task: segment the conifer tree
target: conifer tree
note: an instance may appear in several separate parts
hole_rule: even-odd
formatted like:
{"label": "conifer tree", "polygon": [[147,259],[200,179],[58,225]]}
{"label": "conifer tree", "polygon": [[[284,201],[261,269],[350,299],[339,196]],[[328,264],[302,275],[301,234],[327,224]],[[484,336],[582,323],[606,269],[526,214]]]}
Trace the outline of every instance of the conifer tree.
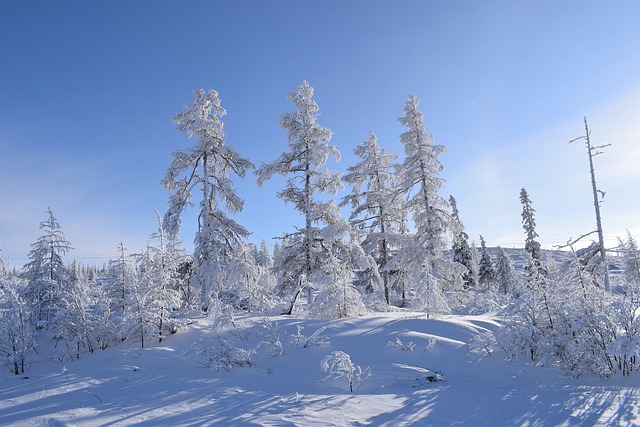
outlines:
{"label": "conifer tree", "polygon": [[416,239],[426,250],[428,255],[432,257],[440,257],[445,246],[444,234],[449,221],[449,215],[446,210],[447,202],[438,194],[444,183],[444,179],[438,176],[444,169],[438,157],[447,152],[445,147],[434,143],[432,135],[427,132],[423,121],[424,115],[419,108],[419,99],[411,94],[406,102],[404,108],[404,115],[398,119],[407,129],[401,136],[401,140],[406,156],[399,171],[399,187],[402,193],[408,196],[407,208],[412,214],[416,229]]}
{"label": "conifer tree", "polygon": [[164,229],[170,235],[177,235],[180,223],[180,217],[186,207],[192,203],[194,189],[199,189],[202,194],[198,219],[198,230],[196,234],[191,281],[200,291],[202,308],[206,311],[210,299],[215,292],[225,267],[233,257],[233,250],[249,233],[245,228],[229,217],[225,211],[236,213],[242,210],[244,202],[236,193],[231,177],[233,175],[243,178],[253,165],[245,158],[241,156],[224,140],[223,123],[221,119],[226,113],[215,90],[196,90],[194,94],[194,103],[185,105],[186,111],[176,115],[173,120],[178,130],[194,140],[193,146],[173,153],[173,160],[164,179],[164,185],[171,193],[168,210],[164,218]]}
{"label": "conifer tree", "polygon": [[71,245],[67,240],[57,220],[49,207],[47,211],[47,219],[39,224],[44,233],[31,245],[32,249],[29,254],[30,261],[24,267],[23,277],[27,280],[27,287],[25,291],[26,299],[33,308],[33,314],[40,327],[48,327],[54,320],[61,293],[68,284],[68,271],[64,264],[62,257],[72,249]]}
{"label": "conifer tree", "polygon": [[[525,188],[522,188],[520,192],[520,200],[523,208],[521,216],[526,237],[525,242],[525,250],[531,256],[531,261],[526,268],[530,276],[535,276],[540,275],[546,278],[547,274],[546,267],[542,259],[542,252],[540,243],[535,240],[539,235],[536,231],[535,210],[532,206],[532,203]],[[532,277],[531,280],[539,280]]]}
{"label": "conifer tree", "polygon": [[515,284],[515,274],[512,263],[502,248],[498,246],[498,251],[495,264],[496,276],[496,280],[498,291],[503,294],[507,294],[512,291]]}
{"label": "conifer tree", "polygon": [[520,192],[520,201],[522,205],[522,221],[526,236],[525,245],[525,249],[534,259],[541,260],[541,246],[535,239],[540,236],[536,231],[535,212],[528,194],[525,188],[522,188]]}
{"label": "conifer tree", "polygon": [[321,201],[318,197],[319,193],[335,194],[342,186],[340,174],[323,168],[330,156],[339,162],[341,154],[336,147],[329,144],[333,132],[315,122],[319,114],[318,104],[312,99],[314,89],[304,80],[300,87],[287,96],[296,105],[296,111],[283,114],[279,125],[287,131],[289,151],[284,152],[274,161],[261,165],[256,172],[259,187],[276,174],[287,176],[287,185],[277,196],[286,203],[291,203],[297,211],[303,215],[305,222],[304,226],[285,234],[282,238],[281,254],[277,258],[281,263],[277,267],[280,292],[292,294],[291,311],[301,290],[306,289],[308,302],[312,302],[313,283],[307,281],[321,266],[326,254],[321,245],[320,230],[319,226],[327,221],[328,212],[334,211],[335,201]]}
{"label": "conifer tree", "polygon": [[459,216],[456,199],[451,195],[449,199],[449,203],[452,209],[450,225],[450,229],[452,236],[453,261],[459,263],[468,270],[462,276],[464,289],[475,288],[475,280],[473,256],[471,248],[468,242],[469,237]]}
{"label": "conifer tree", "polygon": [[109,260],[108,266],[108,270],[110,274],[114,279],[108,292],[111,299],[115,306],[119,307],[123,313],[125,309],[125,303],[127,299],[127,295],[130,291],[132,284],[135,279],[135,273],[133,265],[126,253],[127,250],[122,242],[118,246],[119,257],[113,260]]}
{"label": "conifer tree", "polygon": [[443,253],[446,243],[444,235],[449,221],[449,215],[446,210],[447,202],[439,195],[439,191],[444,184],[444,180],[438,176],[443,169],[438,157],[446,152],[445,146],[433,144],[433,138],[426,130],[423,120],[424,113],[418,107],[419,99],[410,95],[404,106],[404,115],[398,119],[407,129],[400,137],[406,156],[398,172],[399,180],[398,191],[407,198],[407,209],[412,215],[415,227],[413,242],[406,242],[394,261],[393,266],[398,272],[397,277],[407,280],[422,289],[417,289],[417,303],[426,309],[428,314],[432,312],[443,312],[448,310],[443,297],[444,283],[458,283],[456,276],[461,276],[461,269],[452,262],[444,260]]}
{"label": "conifer tree", "polygon": [[364,232],[365,237],[361,244],[364,250],[376,260],[378,270],[382,276],[385,301],[389,305],[389,290],[390,284],[388,263],[393,254],[399,247],[400,243],[407,232],[406,215],[402,199],[396,191],[397,186],[394,168],[397,156],[378,146],[377,138],[374,132],[370,131],[368,140],[362,142],[354,149],[354,153],[361,159],[357,164],[348,168],[348,173],[343,177],[344,181],[352,185],[352,191],[342,199],[341,206],[350,205],[352,209],[350,217],[350,223]]}
{"label": "conifer tree", "polygon": [[481,252],[481,256],[478,268],[479,283],[483,290],[490,290],[492,286],[495,281],[496,275],[493,264],[493,262],[487,250],[486,245],[484,238],[480,234]]}

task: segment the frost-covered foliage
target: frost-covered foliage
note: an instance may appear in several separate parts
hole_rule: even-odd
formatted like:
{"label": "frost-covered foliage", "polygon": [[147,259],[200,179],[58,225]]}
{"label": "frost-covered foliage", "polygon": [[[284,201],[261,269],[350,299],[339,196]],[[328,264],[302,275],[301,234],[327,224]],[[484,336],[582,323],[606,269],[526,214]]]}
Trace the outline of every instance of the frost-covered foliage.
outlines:
{"label": "frost-covered foliage", "polygon": [[628,283],[635,284],[640,286],[640,251],[635,240],[627,230],[627,239],[625,240],[619,239],[619,247],[622,253],[624,277]]}
{"label": "frost-covered foliage", "polygon": [[304,328],[298,324],[297,329],[295,334],[291,335],[291,343],[295,345],[302,345],[304,349],[309,347],[329,344],[330,341],[328,337],[322,334],[326,331],[326,326],[322,326],[316,330],[310,335],[307,338],[302,332]]}
{"label": "frost-covered foliage", "polygon": [[92,353],[97,349],[106,349],[113,341],[115,337],[113,332],[114,326],[111,317],[110,301],[108,295],[101,289],[81,275],[71,282],[61,295],[55,329],[55,333],[58,338],[64,340],[71,351],[75,353],[75,357],[79,358],[82,350]]}
{"label": "frost-covered foliage", "polygon": [[396,341],[388,341],[387,346],[396,348],[403,351],[413,351],[415,347],[415,343],[411,342],[410,342],[406,344],[402,342],[400,338],[396,337]]}
{"label": "frost-covered foliage", "polygon": [[23,268],[22,277],[27,280],[27,287],[24,291],[24,296],[32,308],[32,314],[38,323],[39,327],[49,327],[55,320],[56,308],[59,304],[60,296],[69,281],[67,269],[62,258],[66,254],[72,249],[71,245],[67,240],[57,220],[49,207],[47,211],[47,219],[39,224],[44,233],[31,246],[31,250],[28,256],[30,260]]}
{"label": "frost-covered foliage", "polygon": [[173,120],[178,130],[194,140],[193,147],[173,152],[173,160],[167,171],[163,184],[171,193],[168,209],[164,218],[165,233],[170,236],[177,235],[180,223],[180,217],[187,206],[192,204],[194,190],[199,189],[202,193],[199,212],[199,227],[195,237],[195,246],[191,279],[194,286],[199,290],[202,308],[206,310],[224,268],[233,257],[233,250],[249,233],[245,228],[230,218],[225,212],[236,213],[242,210],[244,202],[236,193],[231,177],[234,175],[242,178],[253,165],[224,141],[223,123],[221,119],[226,113],[215,90],[196,90],[194,94],[194,102],[185,106],[186,110],[176,115]]}
{"label": "frost-covered foliage", "polygon": [[152,236],[152,241],[155,240],[156,245],[148,244],[146,252],[136,255],[137,279],[136,291],[141,295],[133,297],[131,301],[136,304],[140,301],[144,301],[144,306],[142,312],[138,314],[144,317],[146,322],[152,325],[155,329],[152,335],[162,342],[163,337],[176,331],[177,326],[174,314],[182,305],[176,274],[182,262],[182,257],[180,253],[169,249],[175,247],[168,244],[160,216],[158,216],[159,229]]}
{"label": "frost-covered foliage", "polygon": [[354,231],[341,216],[336,206],[332,204],[333,210],[327,213],[327,225],[319,232],[321,253],[319,252],[321,259],[317,269],[311,272],[307,279],[311,286],[318,291],[316,297],[309,307],[312,315],[321,318],[338,318],[363,315],[367,312],[361,294],[354,286],[354,271],[358,271],[375,269],[375,264],[372,258],[366,255],[358,244]]}
{"label": "frost-covered foliage", "polygon": [[343,177],[344,181],[352,186],[350,194],[342,198],[341,206],[348,205],[352,208],[349,220],[352,225],[363,231],[364,238],[361,244],[365,252],[374,258],[376,262],[377,271],[367,272],[368,281],[372,282],[379,274],[382,278],[385,302],[389,304],[390,273],[388,267],[388,262],[398,248],[402,240],[407,233],[407,216],[402,197],[398,195],[395,171],[397,156],[378,146],[377,138],[374,132],[370,131],[368,140],[362,142],[354,149],[354,153],[362,160],[348,168],[348,173]]}
{"label": "frost-covered foliage", "polygon": [[445,234],[451,216],[446,210],[448,203],[438,194],[445,182],[439,175],[444,168],[438,159],[440,155],[446,153],[445,147],[433,143],[433,138],[426,130],[423,120],[424,113],[418,108],[419,99],[410,95],[404,106],[404,115],[398,119],[407,129],[400,137],[406,156],[398,171],[399,193],[406,197],[406,205],[414,221],[415,232],[411,241],[407,240],[395,258],[393,268],[399,272],[397,280],[403,280],[403,298],[402,305],[406,304],[406,283],[415,287],[416,297],[415,305],[426,310],[427,314],[448,311],[445,296],[446,288],[456,288],[461,282],[461,276],[466,268],[443,258],[443,252],[446,245]]}
{"label": "frost-covered foliage", "polygon": [[362,369],[359,365],[355,365],[352,361],[350,355],[342,351],[335,351],[328,355],[321,361],[321,370],[328,374],[326,379],[332,378],[343,379],[347,381],[350,392],[357,391],[367,378],[368,379],[371,375],[371,371],[369,367]]}
{"label": "frost-covered foliage", "polygon": [[520,192],[520,200],[523,209],[521,214],[523,227],[526,235],[525,244],[525,249],[533,259],[538,260],[542,259],[541,247],[540,243],[535,240],[539,236],[536,231],[535,210],[532,206],[532,203],[525,188],[522,188]]}
{"label": "frost-covered foliage", "polygon": [[324,251],[321,241],[319,225],[327,221],[327,215],[331,215],[336,210],[334,201],[322,201],[317,197],[319,193],[335,194],[342,186],[340,174],[323,168],[330,156],[339,162],[341,154],[336,147],[329,144],[333,132],[316,122],[319,112],[318,106],[312,98],[314,90],[305,80],[296,91],[289,93],[289,99],[296,105],[296,111],[283,114],[279,125],[287,131],[289,150],[270,163],[263,163],[256,171],[259,186],[277,174],[287,177],[286,187],[277,194],[286,203],[290,203],[305,217],[305,225],[283,236],[281,252],[274,262],[278,277],[278,288],[281,293],[291,295],[292,301],[289,313],[293,308],[299,293],[306,287],[307,302],[313,302],[313,287],[305,280],[316,274],[322,266]]}
{"label": "frost-covered foliage", "polygon": [[402,283],[413,284],[413,289],[402,288],[403,299],[410,299],[414,308],[425,311],[427,317],[440,314],[448,314],[451,310],[446,297],[447,292],[454,293],[462,289],[462,275],[466,269],[462,265],[439,258],[432,258],[423,246],[407,243],[403,248],[393,259],[389,266],[396,272],[396,279]]}
{"label": "frost-covered foliage", "polygon": [[496,281],[496,274],[493,263],[492,259],[487,250],[486,245],[484,238],[480,235],[481,251],[480,261],[478,267],[478,283],[480,287],[479,291],[486,291],[491,289]]}
{"label": "frost-covered foliage", "polygon": [[247,349],[234,345],[225,339],[218,336],[211,336],[196,343],[187,351],[187,356],[192,356],[199,363],[206,367],[218,370],[222,369],[228,372],[237,367],[253,367],[254,365],[252,358],[255,353],[254,349]]}
{"label": "frost-covered foliage", "polygon": [[495,275],[498,292],[505,295],[510,293],[516,282],[516,277],[512,262],[501,247],[497,246],[497,255],[495,265]]}
{"label": "frost-covered foliage", "polygon": [[[245,309],[250,312],[256,310],[265,311],[274,307],[277,301],[274,291],[276,279],[269,268],[265,265],[259,264],[248,245],[241,245],[236,251],[235,259],[231,260],[228,266],[225,281],[226,286],[225,291],[233,300],[233,302],[237,307]],[[263,258],[262,263],[264,264],[268,262]]]}
{"label": "frost-covered foliage", "polygon": [[468,270],[462,274],[463,285],[465,289],[474,289],[476,286],[475,280],[476,274],[475,272],[476,268],[473,258],[472,250],[468,242],[469,237],[460,218],[456,199],[450,195],[449,202],[452,210],[451,217],[449,224],[449,228],[452,236],[453,261],[459,263]]}
{"label": "frost-covered foliage", "polygon": [[[530,274],[527,281],[515,289],[514,298],[504,314],[505,323],[497,335],[499,344],[513,357],[524,357],[543,365],[560,365],[576,376],[589,373],[605,376],[617,374],[627,375],[639,369],[640,345],[640,301],[638,283],[622,283],[620,295],[603,291],[602,277],[589,267],[589,259],[593,258],[593,251],[573,252],[574,257],[562,266],[553,278],[539,274]],[[529,271],[536,271],[529,265]],[[532,258],[530,264],[536,264]]]}
{"label": "frost-covered foliage", "polygon": [[118,308],[124,312],[126,300],[133,282],[135,281],[135,271],[132,260],[126,254],[126,249],[122,241],[118,246],[119,258],[110,260],[108,266],[108,272],[114,278],[109,284],[108,294],[114,305],[114,309]]}
{"label": "frost-covered foliage", "polygon": [[399,187],[402,193],[408,196],[407,201],[407,208],[412,215],[416,229],[416,241],[426,249],[429,256],[439,257],[446,245],[444,234],[449,221],[449,214],[446,210],[447,206],[446,200],[439,195],[439,190],[444,186],[444,179],[438,176],[444,169],[438,157],[447,152],[444,146],[435,144],[432,135],[427,132],[424,123],[424,114],[419,108],[419,99],[411,94],[405,103],[403,116],[399,118],[400,123],[408,129],[400,137],[406,156],[399,170]]}
{"label": "frost-covered foliage", "polygon": [[16,375],[24,373],[29,355],[34,350],[36,343],[29,305],[20,295],[23,285],[17,277],[0,278],[0,356],[8,368]]}

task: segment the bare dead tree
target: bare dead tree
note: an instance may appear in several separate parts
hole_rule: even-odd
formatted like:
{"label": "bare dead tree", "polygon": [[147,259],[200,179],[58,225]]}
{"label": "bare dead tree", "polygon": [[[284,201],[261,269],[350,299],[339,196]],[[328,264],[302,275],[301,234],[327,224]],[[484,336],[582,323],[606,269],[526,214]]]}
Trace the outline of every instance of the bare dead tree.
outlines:
{"label": "bare dead tree", "polygon": [[600,150],[611,145],[611,144],[600,145],[595,147],[591,145],[590,134],[586,117],[584,117],[585,135],[570,141],[570,143],[584,138],[586,144],[589,158],[590,174],[593,194],[596,219],[596,231],[598,235],[600,256],[604,272],[604,286],[606,291],[610,292],[610,283],[608,270],[606,262],[606,250],[604,244],[603,233],[600,209],[602,199],[604,198],[605,192],[598,189],[596,181],[593,159],[595,156],[604,153]]}

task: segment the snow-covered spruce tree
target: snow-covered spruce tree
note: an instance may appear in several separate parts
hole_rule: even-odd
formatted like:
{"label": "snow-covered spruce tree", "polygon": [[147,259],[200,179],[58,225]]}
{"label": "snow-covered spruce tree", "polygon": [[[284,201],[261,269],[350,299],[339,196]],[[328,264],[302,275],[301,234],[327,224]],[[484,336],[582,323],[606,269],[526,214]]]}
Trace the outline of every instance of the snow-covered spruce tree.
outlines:
{"label": "snow-covered spruce tree", "polygon": [[492,259],[488,252],[484,238],[480,234],[481,251],[481,255],[479,264],[478,268],[478,272],[479,284],[482,291],[486,291],[491,290],[496,280],[496,275]]}
{"label": "snow-covered spruce tree", "polygon": [[511,292],[515,285],[516,277],[512,262],[499,245],[497,249],[498,251],[495,264],[496,282],[498,292],[505,295]]}
{"label": "snow-covered spruce tree", "polygon": [[173,120],[178,130],[194,140],[193,146],[187,149],[174,152],[172,162],[163,181],[165,186],[171,193],[168,210],[164,218],[165,231],[170,235],[177,235],[180,223],[180,217],[187,205],[192,204],[193,192],[198,187],[202,193],[198,218],[199,227],[195,237],[191,282],[199,290],[202,310],[207,310],[210,299],[220,285],[220,280],[226,266],[233,257],[233,250],[249,233],[245,228],[230,218],[225,211],[236,213],[242,210],[244,202],[236,193],[231,176],[245,177],[246,171],[254,166],[224,141],[223,123],[221,119],[226,113],[215,90],[196,90],[194,94],[194,103],[185,105],[186,111],[176,115]]}
{"label": "snow-covered spruce tree", "polygon": [[292,311],[299,294],[305,288],[308,302],[313,302],[313,284],[309,280],[327,259],[320,242],[318,225],[326,222],[327,212],[332,210],[336,202],[330,201],[326,202],[318,199],[318,193],[335,194],[342,186],[340,174],[323,168],[330,156],[339,162],[341,154],[336,147],[329,144],[333,132],[315,122],[319,114],[318,104],[312,99],[314,90],[305,80],[297,90],[289,93],[288,97],[296,106],[296,112],[286,113],[281,117],[280,126],[287,131],[289,150],[283,153],[275,160],[269,163],[263,163],[256,171],[257,181],[259,186],[277,174],[288,177],[286,187],[277,194],[286,203],[291,203],[297,211],[301,213],[305,220],[304,226],[285,234],[282,238],[281,254],[276,258],[280,263],[274,266],[278,275],[278,286],[280,293],[291,295],[291,305],[288,312]]}
{"label": "snow-covered spruce tree", "polygon": [[20,295],[20,291],[23,285],[17,277],[8,277],[10,278],[0,279],[0,357],[6,360],[7,364],[15,375],[18,375],[25,372],[28,355],[35,347],[36,343],[34,337],[33,325],[30,318],[31,316],[28,304]]}
{"label": "snow-covered spruce tree", "polygon": [[423,296],[416,303],[430,313],[444,312],[448,310],[442,297],[445,285],[457,283],[463,271],[461,267],[443,259],[443,253],[446,243],[444,235],[450,218],[447,208],[447,202],[438,194],[445,181],[438,176],[443,169],[438,157],[446,152],[445,146],[433,144],[433,138],[426,130],[423,120],[423,113],[418,107],[419,99],[410,95],[404,106],[404,114],[398,121],[408,129],[400,137],[406,156],[398,171],[399,184],[398,189],[407,199],[407,209],[412,215],[415,227],[414,243],[404,246],[395,258],[393,267],[399,271],[398,277],[410,277],[417,288],[417,295]]}
{"label": "snow-covered spruce tree", "polygon": [[22,277],[27,280],[27,287],[24,291],[24,297],[33,309],[32,313],[39,327],[47,328],[55,319],[56,310],[62,290],[68,285],[68,271],[61,258],[72,249],[71,245],[67,240],[58,222],[49,207],[47,211],[47,219],[40,223],[40,228],[45,233],[31,245],[31,250],[28,256],[30,260],[23,268]]}
{"label": "snow-covered spruce tree", "polygon": [[449,201],[452,211],[449,226],[450,231],[452,235],[452,239],[453,261],[458,263],[465,267],[467,271],[463,273],[462,280],[465,289],[473,289],[476,287],[475,278],[475,265],[473,261],[473,254],[468,242],[469,237],[459,216],[456,199],[451,194]]}
{"label": "snow-covered spruce tree", "polygon": [[400,137],[406,156],[399,170],[399,187],[403,194],[408,195],[407,208],[412,214],[416,229],[416,241],[423,246],[431,257],[440,257],[446,244],[444,236],[450,217],[446,209],[448,205],[445,199],[438,194],[444,184],[444,180],[438,176],[444,168],[439,160],[439,156],[446,153],[445,146],[434,144],[432,135],[427,132],[423,120],[424,114],[419,108],[419,99],[411,94],[406,102],[404,108],[404,114],[398,121],[408,129]]}
{"label": "snow-covered spruce tree", "polygon": [[540,243],[535,240],[539,236],[536,231],[535,210],[532,206],[532,203],[525,188],[522,188],[520,192],[520,200],[523,209],[521,214],[523,227],[526,235],[525,244],[525,249],[533,259],[542,262],[542,252]]}
{"label": "snow-covered spruce tree", "polygon": [[[406,222],[407,217],[402,198],[398,195],[395,171],[397,156],[378,146],[377,138],[374,132],[370,130],[368,140],[362,142],[354,149],[354,153],[361,159],[357,164],[348,168],[348,173],[343,177],[344,181],[352,186],[351,192],[342,199],[341,206],[351,205],[350,224],[364,232],[365,236],[361,244],[365,252],[375,259],[378,271],[382,278],[385,302],[389,304],[389,292],[390,282],[388,264],[390,259],[398,249],[400,243],[409,231]],[[371,276],[376,277],[378,272],[370,272]]]}
{"label": "snow-covered spruce tree", "polygon": [[[525,265],[525,273],[524,282],[514,290],[514,297],[505,313],[506,324],[502,329],[501,337],[504,347],[514,355],[526,355],[535,361],[543,361],[553,353],[558,351],[552,338],[561,332],[561,325],[556,325],[557,302],[558,289],[554,289],[551,285],[553,281],[548,275],[547,270],[541,259],[541,252],[540,245],[535,239],[538,235],[535,229],[534,210],[525,188],[520,191],[520,200],[523,206],[522,219],[526,236],[525,247],[527,258]],[[560,332],[555,327],[560,326]]]}

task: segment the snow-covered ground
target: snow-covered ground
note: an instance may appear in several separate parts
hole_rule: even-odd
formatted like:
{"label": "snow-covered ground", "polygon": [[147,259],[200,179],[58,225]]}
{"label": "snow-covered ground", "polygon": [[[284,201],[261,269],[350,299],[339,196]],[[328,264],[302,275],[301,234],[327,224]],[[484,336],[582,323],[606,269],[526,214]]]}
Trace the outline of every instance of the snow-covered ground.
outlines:
{"label": "snow-covered ground", "polygon": [[[14,376],[5,370],[0,375],[0,425],[33,426],[118,426],[122,425],[171,426],[354,426],[365,425],[388,426],[471,426],[640,425],[640,375],[611,379],[584,377],[575,379],[556,369],[535,367],[523,361],[506,361],[503,353],[496,352],[490,357],[468,344],[475,335],[497,327],[491,316],[452,316],[429,320],[419,313],[400,312],[329,321],[310,320],[281,316],[268,319],[247,316],[235,318],[235,326],[220,334],[220,338],[234,346],[258,350],[251,356],[253,367],[235,367],[229,370],[204,367],[193,352],[193,343],[209,339],[213,345],[219,341],[208,332],[206,319],[198,319],[184,330],[149,348],[119,347],[80,356],[81,360],[55,360],[53,349],[41,348],[26,376]],[[349,354],[354,364],[371,369],[371,374],[353,394],[344,378],[329,378],[321,369],[321,361],[335,350]],[[324,327],[316,343],[304,347],[307,338]],[[281,350],[274,343],[280,338]]]}

